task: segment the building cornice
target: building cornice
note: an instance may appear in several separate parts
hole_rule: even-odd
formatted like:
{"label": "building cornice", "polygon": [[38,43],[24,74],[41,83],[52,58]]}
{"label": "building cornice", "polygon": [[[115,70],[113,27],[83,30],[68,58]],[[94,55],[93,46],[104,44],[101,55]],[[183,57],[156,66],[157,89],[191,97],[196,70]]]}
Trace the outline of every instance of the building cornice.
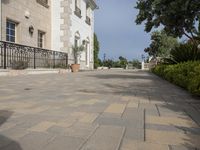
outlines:
{"label": "building cornice", "polygon": [[95,1],[96,0],[86,0],[87,3],[89,3],[90,7],[94,10],[99,8]]}

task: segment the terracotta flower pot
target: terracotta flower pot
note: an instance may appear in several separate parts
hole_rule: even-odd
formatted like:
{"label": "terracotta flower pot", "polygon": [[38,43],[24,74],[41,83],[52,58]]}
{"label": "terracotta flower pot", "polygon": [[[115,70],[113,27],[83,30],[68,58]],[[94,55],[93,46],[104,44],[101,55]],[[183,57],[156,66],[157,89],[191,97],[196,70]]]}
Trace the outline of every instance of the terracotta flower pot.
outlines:
{"label": "terracotta flower pot", "polygon": [[73,73],[74,71],[74,73],[79,71],[80,67],[80,64],[72,64],[71,67]]}

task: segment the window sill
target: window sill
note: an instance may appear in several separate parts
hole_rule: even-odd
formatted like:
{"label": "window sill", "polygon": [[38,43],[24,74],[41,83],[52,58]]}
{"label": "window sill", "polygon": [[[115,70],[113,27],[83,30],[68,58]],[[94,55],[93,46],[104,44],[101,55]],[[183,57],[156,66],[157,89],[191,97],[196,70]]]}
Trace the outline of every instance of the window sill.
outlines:
{"label": "window sill", "polygon": [[48,4],[43,2],[40,0],[36,0],[37,2],[38,3],[47,8],[49,8],[49,5]]}
{"label": "window sill", "polygon": [[81,14],[76,11],[74,11],[74,13],[77,17],[82,18]]}
{"label": "window sill", "polygon": [[86,25],[87,23],[90,27],[91,23],[92,22],[90,22],[86,20],[85,19]]}

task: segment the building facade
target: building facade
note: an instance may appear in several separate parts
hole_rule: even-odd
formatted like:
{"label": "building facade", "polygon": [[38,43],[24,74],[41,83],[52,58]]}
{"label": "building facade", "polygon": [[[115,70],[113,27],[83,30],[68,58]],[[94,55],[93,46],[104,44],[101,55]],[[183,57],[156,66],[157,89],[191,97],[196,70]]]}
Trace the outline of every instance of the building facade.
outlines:
{"label": "building facade", "polygon": [[0,35],[1,41],[6,41],[36,47],[54,50],[56,51],[67,52],[69,57],[69,64],[75,63],[74,62],[72,47],[74,45],[85,45],[85,51],[81,55],[79,63],[81,64],[81,69],[93,69],[93,44],[94,22],[94,11],[97,7],[97,6],[94,0],[13,0],[1,0],[0,12],[1,26]]}

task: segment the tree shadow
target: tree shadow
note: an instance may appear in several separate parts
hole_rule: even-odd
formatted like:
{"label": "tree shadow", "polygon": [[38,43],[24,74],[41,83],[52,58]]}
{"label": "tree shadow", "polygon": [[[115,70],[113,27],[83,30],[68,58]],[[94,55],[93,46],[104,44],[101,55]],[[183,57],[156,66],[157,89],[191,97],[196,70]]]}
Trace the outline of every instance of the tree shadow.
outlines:
{"label": "tree shadow", "polygon": [[[133,71],[125,72],[127,71],[121,72],[117,72],[100,73],[96,75],[88,75],[94,78],[101,79],[101,85],[110,91],[112,91],[115,95],[130,96],[130,97],[135,96],[139,99],[146,100],[145,103],[148,102],[150,103],[144,104],[144,109],[148,109],[148,104],[154,105],[163,112],[158,112],[162,114],[164,111],[168,112],[172,114],[177,114],[181,116],[186,116],[192,120],[197,126],[196,128],[190,127],[184,127],[176,126],[172,124],[170,125],[180,131],[181,130],[186,133],[182,139],[183,143],[179,146],[183,146],[185,148],[200,148],[200,144],[199,144],[198,140],[200,136],[200,97],[192,95],[184,89],[168,82],[157,76],[149,72],[138,71],[138,72]],[[180,119],[184,119],[184,117],[177,117]],[[170,116],[175,118],[178,116]],[[110,80],[111,81],[105,81]],[[98,88],[97,91],[98,94]]]}
{"label": "tree shadow", "polygon": [[[6,136],[0,134],[0,150],[22,150],[21,146],[15,141],[7,137],[4,137]],[[0,110],[0,130],[1,128],[1,126],[12,116],[13,112],[11,111],[4,110]],[[1,134],[1,131],[0,132]]]}

